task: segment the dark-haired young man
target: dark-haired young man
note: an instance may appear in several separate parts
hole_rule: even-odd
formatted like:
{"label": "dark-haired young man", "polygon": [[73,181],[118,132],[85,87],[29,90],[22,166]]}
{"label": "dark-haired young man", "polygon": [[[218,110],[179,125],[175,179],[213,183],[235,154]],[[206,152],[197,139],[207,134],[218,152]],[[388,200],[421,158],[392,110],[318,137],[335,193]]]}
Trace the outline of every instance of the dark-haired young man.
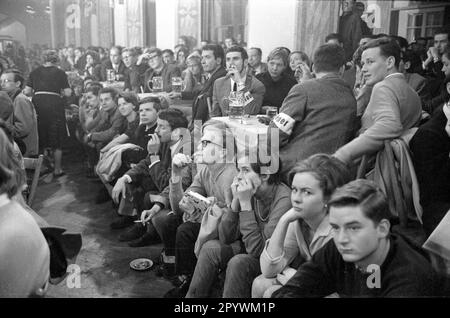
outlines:
{"label": "dark-haired young man", "polygon": [[195,120],[201,121],[202,124],[208,120],[210,115],[209,112],[212,106],[213,86],[215,82],[218,78],[224,77],[227,73],[224,67],[224,60],[225,58],[223,49],[220,45],[214,44],[205,44],[202,49],[202,59],[201,61],[204,73],[206,74],[207,79],[201,91],[197,93],[191,92],[186,92],[176,93],[172,92],[168,95],[172,98],[181,96],[182,99],[193,99],[192,114],[192,121],[189,128],[193,128]]}
{"label": "dark-haired young man", "polygon": [[[113,200],[118,203],[121,198],[123,199],[130,195],[134,196],[132,201],[138,215],[141,216],[141,212],[147,207],[146,214],[152,220],[147,229],[142,223],[138,223],[118,237],[120,241],[133,241],[128,245],[135,247],[148,245],[158,240],[157,224],[166,224],[166,218],[170,217],[161,209],[169,207],[168,189],[171,170],[172,159],[174,155],[182,151],[191,150],[190,135],[186,131],[188,125],[187,120],[181,110],[168,108],[159,112],[157,120],[157,126],[147,145],[148,155],[118,180],[113,188],[112,195]],[[190,183],[188,179],[182,181]]]}
{"label": "dark-haired young man", "polygon": [[229,102],[228,98],[231,91],[242,92],[246,101],[244,108],[245,114],[252,115],[257,115],[260,111],[265,91],[264,85],[255,77],[248,74],[248,56],[246,51],[244,48],[237,46],[233,46],[226,50],[226,57],[227,75],[224,77],[217,80],[214,84],[211,117],[228,116],[228,110]]}
{"label": "dark-haired young man", "polygon": [[336,293],[341,297],[407,297],[434,296],[438,294],[438,277],[424,253],[421,249],[412,245],[400,236],[391,233],[390,214],[388,204],[385,196],[375,183],[368,180],[358,179],[336,190],[328,203],[329,213],[329,222],[333,229],[333,241],[330,241],[312,257],[311,261],[301,265],[296,274],[284,285],[271,296],[276,298],[297,297],[323,297]]}
{"label": "dark-haired young man", "polygon": [[[98,92],[100,104],[99,110],[93,120],[86,126],[88,133],[83,138],[83,143],[87,146],[86,149],[88,157],[88,177],[96,177],[93,168],[98,162],[100,149],[111,141],[116,135],[120,135],[126,128],[126,119],[121,114],[118,108],[117,103],[118,94],[116,90],[112,88],[101,88]],[[90,103],[89,98],[92,98],[94,102],[98,97],[95,96],[94,89],[90,93],[88,89],[88,103]]]}
{"label": "dark-haired young man", "polygon": [[172,77],[176,77],[181,76],[181,71],[177,65],[171,64],[166,64],[163,59],[163,54],[161,50],[157,48],[153,48],[146,55],[148,62],[149,68],[145,71],[144,76],[144,81],[142,85],[144,88],[145,92],[151,92],[153,88],[152,83],[152,79],[155,77],[162,77],[162,91],[169,92],[172,90],[172,85],[171,81]]}
{"label": "dark-haired young man", "polygon": [[282,162],[284,176],[294,166],[296,162],[317,153],[331,153],[352,139],[354,135],[356,119],[356,102],[352,90],[341,77],[344,67],[345,59],[343,47],[332,44],[326,44],[319,47],[315,52],[313,58],[313,68],[316,78],[305,81],[293,87],[285,98],[278,115],[274,119],[269,126],[268,136],[272,135],[270,129],[279,129],[279,140],[270,143],[278,142],[280,158]]}
{"label": "dark-haired young man", "polygon": [[24,81],[24,77],[19,71],[13,70],[6,70],[1,76],[0,81],[1,85],[1,89],[7,93],[13,102],[12,130],[14,138],[22,140],[26,147],[26,151],[23,155],[26,157],[38,156],[39,152],[37,118],[36,112],[33,104],[22,92]]}
{"label": "dark-haired young man", "polygon": [[414,89],[408,85],[403,74],[399,72],[400,54],[400,47],[394,40],[387,38],[378,38],[367,43],[362,54],[362,72],[367,85],[373,86],[371,97],[368,105],[361,118],[361,127],[359,136],[339,149],[334,155],[345,163],[350,164],[364,155],[373,155],[384,147],[384,140],[391,140],[399,137],[407,130],[417,125],[421,118],[421,101]]}

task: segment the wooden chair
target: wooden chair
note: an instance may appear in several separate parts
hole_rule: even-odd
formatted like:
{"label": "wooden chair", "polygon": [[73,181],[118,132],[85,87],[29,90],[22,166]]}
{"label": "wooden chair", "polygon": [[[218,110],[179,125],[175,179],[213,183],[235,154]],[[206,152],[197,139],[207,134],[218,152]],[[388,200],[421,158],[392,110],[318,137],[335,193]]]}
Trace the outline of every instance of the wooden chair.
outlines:
{"label": "wooden chair", "polygon": [[26,198],[26,200],[27,204],[31,207],[33,202],[37,187],[44,157],[41,153],[38,158],[23,158],[24,160],[24,165],[26,170],[29,171],[33,171],[32,177],[31,179],[31,183],[29,183],[27,179],[28,189],[28,194]]}

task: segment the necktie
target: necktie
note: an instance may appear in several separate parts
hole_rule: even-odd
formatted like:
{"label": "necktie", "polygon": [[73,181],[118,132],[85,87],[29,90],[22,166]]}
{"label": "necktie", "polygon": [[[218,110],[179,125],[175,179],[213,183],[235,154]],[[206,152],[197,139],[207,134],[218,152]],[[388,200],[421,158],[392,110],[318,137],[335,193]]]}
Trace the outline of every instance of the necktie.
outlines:
{"label": "necktie", "polygon": [[237,89],[237,84],[236,81],[233,85],[233,91],[235,91],[236,93]]}

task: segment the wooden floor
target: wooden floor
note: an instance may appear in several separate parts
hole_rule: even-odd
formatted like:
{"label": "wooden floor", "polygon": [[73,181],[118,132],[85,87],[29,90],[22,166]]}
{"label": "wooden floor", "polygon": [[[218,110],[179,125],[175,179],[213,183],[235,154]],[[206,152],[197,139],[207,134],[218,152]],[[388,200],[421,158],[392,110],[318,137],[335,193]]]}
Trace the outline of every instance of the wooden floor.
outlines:
{"label": "wooden floor", "polygon": [[110,230],[109,225],[115,214],[111,202],[95,205],[95,197],[102,184],[98,181],[86,179],[81,155],[73,151],[64,154],[63,165],[66,175],[55,179],[50,175],[40,181],[33,206],[34,210],[51,224],[67,228],[71,232],[78,232],[82,234],[83,244],[81,251],[75,263],[80,266],[81,272],[80,288],[69,288],[66,280],[57,285],[51,285],[48,292],[47,297],[85,297],[89,298],[100,297],[161,297],[174,286],[164,279],[154,275],[154,266],[150,271],[140,272],[132,270],[129,266],[130,261],[136,258],[144,257],[157,260],[162,244],[147,247],[135,248],[128,247],[126,243],[118,242],[117,237],[123,230]]}

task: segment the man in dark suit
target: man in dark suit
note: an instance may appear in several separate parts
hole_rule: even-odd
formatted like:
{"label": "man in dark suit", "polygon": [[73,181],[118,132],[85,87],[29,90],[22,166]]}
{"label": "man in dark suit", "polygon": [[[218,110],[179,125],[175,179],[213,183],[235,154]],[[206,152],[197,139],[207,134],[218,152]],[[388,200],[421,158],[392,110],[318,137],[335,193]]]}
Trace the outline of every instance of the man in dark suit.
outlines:
{"label": "man in dark suit", "polygon": [[211,117],[226,116],[228,115],[229,100],[229,95],[231,91],[241,92],[246,100],[244,108],[245,114],[255,115],[259,113],[261,108],[262,103],[265,92],[264,84],[260,82],[257,78],[251,75],[248,75],[248,56],[246,51],[244,48],[237,46],[233,46],[226,51],[226,56],[227,76],[217,79],[214,84]]}
{"label": "man in dark suit", "polygon": [[162,77],[162,91],[166,92],[170,92],[172,89],[172,82],[171,84],[172,77],[181,77],[181,70],[176,66],[172,64],[168,64],[164,63],[161,49],[155,48],[149,51],[147,55],[149,67],[144,75],[144,81],[143,85],[145,92],[152,92],[153,87],[152,84],[152,79],[157,76]]}
{"label": "man in dark suit", "polygon": [[212,106],[213,86],[215,82],[218,78],[224,77],[227,73],[224,67],[224,62],[225,58],[223,49],[220,45],[212,44],[207,44],[202,49],[202,66],[207,79],[201,91],[197,93],[195,92],[185,92],[177,93],[173,92],[168,95],[172,98],[179,97],[183,99],[193,99],[192,112],[192,121],[190,126],[191,130],[196,120],[201,122],[202,124],[209,119],[209,110]]}
{"label": "man in dark suit", "polygon": [[105,62],[102,66],[101,71],[101,81],[106,81],[107,79],[107,70],[109,69],[113,69],[115,73],[116,77],[116,80],[121,81],[123,81],[127,68],[122,60],[122,51],[121,47],[117,46],[113,46],[110,50],[110,60]]}
{"label": "man in dark suit", "polygon": [[[277,115],[270,124],[268,134],[271,144],[271,149],[279,148],[279,153],[282,164],[282,171],[285,176],[298,160],[299,161],[317,153],[331,153],[348,142],[354,137],[356,120],[356,101],[351,88],[341,77],[344,69],[345,57],[343,47],[333,44],[326,44],[321,46],[315,51],[313,69],[316,77],[303,82],[293,87],[285,99]],[[278,128],[279,138],[272,141],[271,130]]]}

